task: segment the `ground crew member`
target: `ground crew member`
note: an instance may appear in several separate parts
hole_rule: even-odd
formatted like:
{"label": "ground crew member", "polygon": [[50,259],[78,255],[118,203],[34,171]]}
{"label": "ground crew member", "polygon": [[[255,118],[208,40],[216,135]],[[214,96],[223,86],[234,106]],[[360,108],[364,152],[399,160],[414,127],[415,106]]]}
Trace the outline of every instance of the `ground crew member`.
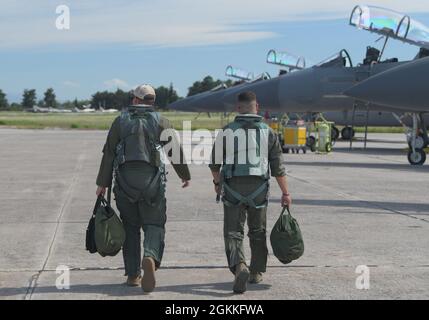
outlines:
{"label": "ground crew member", "polygon": [[[238,95],[237,110],[239,114],[232,123],[228,124],[224,129],[223,136],[218,135],[213,147],[211,163],[209,166],[212,172],[215,190],[218,195],[222,194],[222,198],[224,209],[224,237],[226,254],[230,270],[236,275],[233,288],[234,293],[245,293],[247,286],[247,282],[258,283],[262,281],[262,275],[266,270],[268,251],[266,241],[266,217],[268,198],[270,171],[271,176],[275,177],[282,192],[281,206],[289,206],[291,202],[291,197],[288,190],[285,174],[285,169],[282,163],[282,151],[278,137],[271,128],[263,122],[263,118],[257,115],[258,107],[256,96],[253,92],[245,92]],[[236,139],[232,145],[234,150],[228,149],[225,133],[228,128],[236,134],[240,128],[245,134],[245,163],[239,162],[240,154],[244,149],[238,146]],[[243,248],[244,226],[246,219],[247,214],[251,252],[250,274],[247,266]],[[252,147],[249,139],[250,129],[253,129],[255,142]],[[259,159],[249,161],[250,151],[254,151]],[[267,150],[265,154],[261,149],[264,137],[266,138]],[[215,156],[219,150],[223,153],[221,157]],[[217,144],[222,143],[220,150]],[[253,148],[258,150],[249,150]]]}
{"label": "ground crew member", "polygon": [[[114,171],[115,182],[113,190],[118,208],[125,228],[126,238],[123,248],[123,256],[128,287],[141,285],[144,292],[151,292],[155,287],[155,270],[160,267],[164,249],[165,225],[166,221],[165,170],[160,148],[167,142],[160,142],[160,136],[163,129],[171,128],[169,121],[158,114],[153,108],[155,101],[155,90],[149,85],[141,85],[133,91],[134,98],[131,106],[118,117],[114,121],[109,132],[103,151],[103,156],[97,180],[97,195],[104,195],[106,188],[110,187]],[[183,188],[189,187],[190,173],[177,138],[173,137],[172,143],[176,145],[180,151],[180,163],[172,163],[173,167],[183,183]],[[141,262],[141,227],[144,232],[144,256]],[[141,266],[144,272],[141,278]]]}

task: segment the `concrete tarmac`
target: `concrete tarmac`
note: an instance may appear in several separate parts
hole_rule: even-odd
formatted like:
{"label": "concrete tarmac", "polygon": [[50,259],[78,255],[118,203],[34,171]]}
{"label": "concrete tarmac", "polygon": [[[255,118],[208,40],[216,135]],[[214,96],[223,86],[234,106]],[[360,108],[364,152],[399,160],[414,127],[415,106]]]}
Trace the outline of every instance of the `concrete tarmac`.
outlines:
{"label": "concrete tarmac", "polygon": [[[348,143],[338,141],[331,155],[305,154],[285,154],[290,188],[294,202],[292,212],[300,224],[306,245],[304,257],[284,267],[270,252],[269,265],[263,284],[250,286],[245,295],[233,295],[231,291],[233,278],[226,266],[222,236],[223,213],[221,205],[215,203],[211,174],[206,165],[191,165],[192,183],[190,189],[182,190],[180,182],[170,166],[168,178],[168,218],[165,256],[162,269],[157,272],[157,290],[149,295],[143,295],[140,288],[129,288],[123,285],[125,280],[121,254],[111,259],[85,252],[85,231],[95,200],[95,180],[106,135],[103,131],[26,130],[0,129],[0,299],[273,299],[429,299],[429,202],[427,195],[429,188],[429,165],[411,168],[406,159],[404,136],[399,134],[371,134],[367,150],[362,150],[363,142],[354,142],[355,151],[348,150]],[[279,190],[273,181],[269,211],[268,233],[280,214]],[[359,290],[356,285],[357,277],[356,268],[362,265],[369,267],[369,290]],[[62,274],[56,270],[61,264],[70,268],[70,289],[57,289]],[[245,248],[249,259],[248,241]]]}

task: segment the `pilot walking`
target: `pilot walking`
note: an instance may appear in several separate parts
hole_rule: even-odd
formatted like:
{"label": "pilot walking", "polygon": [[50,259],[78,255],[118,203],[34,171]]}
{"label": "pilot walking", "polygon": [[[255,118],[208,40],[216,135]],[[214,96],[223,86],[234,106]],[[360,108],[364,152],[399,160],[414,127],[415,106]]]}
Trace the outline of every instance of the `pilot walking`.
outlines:
{"label": "pilot walking", "polygon": [[[137,286],[141,285],[144,292],[152,292],[155,287],[155,270],[160,267],[164,249],[166,214],[166,204],[165,189],[166,177],[165,168],[162,158],[161,149],[165,144],[159,140],[163,129],[171,128],[169,121],[154,111],[155,91],[150,85],[141,85],[133,91],[134,98],[131,106],[113,121],[103,151],[103,155],[97,179],[97,195],[104,195],[107,187],[111,187],[112,173],[114,171],[115,182],[113,190],[117,206],[120,212],[126,234],[126,238],[123,248],[123,256],[128,286]],[[180,163],[172,163],[174,169],[183,182],[183,188],[189,187],[190,173],[184,158],[182,149],[176,138],[172,135],[173,150],[180,150]],[[144,246],[143,260],[141,260],[141,228],[144,232]],[[144,272],[141,278],[141,266]]]}
{"label": "pilot walking", "polygon": [[[213,177],[215,192],[222,197],[224,212],[224,236],[225,248],[228,264],[231,271],[235,276],[233,287],[234,293],[244,293],[247,288],[247,281],[254,284],[262,282],[262,275],[266,270],[268,252],[266,240],[266,217],[269,193],[269,183],[270,175],[275,178],[282,192],[281,201],[282,206],[291,206],[291,197],[288,190],[282,156],[282,151],[278,137],[271,128],[263,122],[263,118],[257,115],[258,107],[256,96],[253,92],[244,92],[238,95],[237,110],[239,114],[234,121],[226,126],[221,134],[217,136],[213,147],[210,167]],[[251,252],[250,271],[247,265],[243,247],[244,231],[247,216]],[[245,143],[240,145],[240,141]]]}

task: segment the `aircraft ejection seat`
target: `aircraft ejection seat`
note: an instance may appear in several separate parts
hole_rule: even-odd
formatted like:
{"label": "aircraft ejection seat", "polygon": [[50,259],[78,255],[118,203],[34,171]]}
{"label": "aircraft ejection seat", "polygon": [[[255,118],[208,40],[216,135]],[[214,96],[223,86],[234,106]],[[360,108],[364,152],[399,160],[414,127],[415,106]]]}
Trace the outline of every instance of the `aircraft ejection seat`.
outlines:
{"label": "aircraft ejection seat", "polygon": [[424,48],[420,48],[420,50],[417,56],[417,59],[420,59],[425,57],[429,57],[429,49]]}
{"label": "aircraft ejection seat", "polygon": [[363,65],[370,65],[375,62],[379,62],[378,61],[380,57],[380,51],[373,47],[369,46],[367,47],[366,56],[363,62]]}

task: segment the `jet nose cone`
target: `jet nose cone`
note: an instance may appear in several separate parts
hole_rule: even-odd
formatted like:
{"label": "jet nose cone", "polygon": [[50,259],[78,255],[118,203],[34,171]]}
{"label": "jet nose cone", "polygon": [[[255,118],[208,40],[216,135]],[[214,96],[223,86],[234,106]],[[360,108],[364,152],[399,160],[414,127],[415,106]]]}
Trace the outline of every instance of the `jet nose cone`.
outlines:
{"label": "jet nose cone", "polygon": [[169,104],[167,107],[168,109],[176,111],[192,111],[191,104],[191,99],[189,98],[184,98],[186,99],[179,100]]}
{"label": "jet nose cone", "polygon": [[179,101],[176,101],[167,105],[167,108],[172,110],[179,111],[182,106],[181,100],[177,100]]}
{"label": "jet nose cone", "polygon": [[426,58],[413,61],[393,68],[373,76],[359,83],[345,91],[344,94],[348,96],[356,99],[378,104],[391,107],[414,110],[429,110],[429,91],[427,88],[427,83],[429,71],[429,59]]}

